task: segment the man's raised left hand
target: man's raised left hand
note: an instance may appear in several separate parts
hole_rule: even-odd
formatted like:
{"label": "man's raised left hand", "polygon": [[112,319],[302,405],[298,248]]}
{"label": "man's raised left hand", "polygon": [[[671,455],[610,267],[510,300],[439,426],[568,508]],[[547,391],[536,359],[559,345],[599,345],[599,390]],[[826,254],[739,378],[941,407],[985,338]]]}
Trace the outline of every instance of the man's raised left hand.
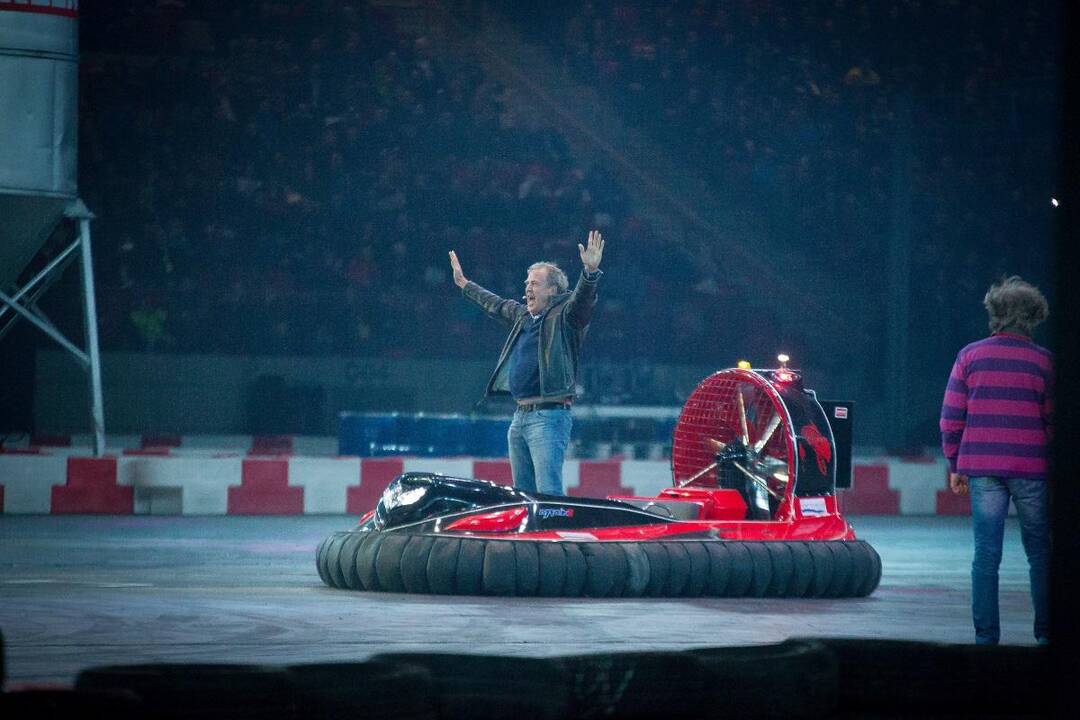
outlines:
{"label": "man's raised left hand", "polygon": [[586,247],[579,243],[578,246],[581,259],[585,270],[590,273],[594,273],[598,268],[601,261],[604,248],[604,243],[600,231],[594,230],[589,232],[588,241],[588,246]]}

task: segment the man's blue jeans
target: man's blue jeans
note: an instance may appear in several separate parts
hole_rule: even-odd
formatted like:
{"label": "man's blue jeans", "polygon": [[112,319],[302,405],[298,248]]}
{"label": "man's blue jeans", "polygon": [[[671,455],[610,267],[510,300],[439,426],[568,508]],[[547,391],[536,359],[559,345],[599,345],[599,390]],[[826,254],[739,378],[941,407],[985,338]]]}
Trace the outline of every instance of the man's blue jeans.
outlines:
{"label": "man's blue jeans", "polygon": [[509,457],[515,488],[527,492],[563,495],[562,471],[564,456],[569,442],[572,424],[570,409],[554,408],[527,412],[516,410],[508,432]]}
{"label": "man's blue jeans", "polygon": [[1050,552],[1050,537],[1047,481],[1015,478],[973,477],[968,480],[971,498],[975,549],[972,570],[972,610],[977,644],[998,644],[1000,636],[998,593],[1004,529],[1010,497],[1015,505],[1020,523],[1022,543],[1029,563],[1031,596],[1034,608],[1034,635],[1037,640],[1043,641],[1049,638],[1048,575]]}

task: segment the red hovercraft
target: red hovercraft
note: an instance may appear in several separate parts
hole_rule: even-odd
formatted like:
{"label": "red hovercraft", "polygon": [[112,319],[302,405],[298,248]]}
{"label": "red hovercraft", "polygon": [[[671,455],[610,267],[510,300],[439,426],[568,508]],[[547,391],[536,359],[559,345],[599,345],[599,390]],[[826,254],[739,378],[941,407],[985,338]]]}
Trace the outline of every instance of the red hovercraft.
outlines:
{"label": "red hovercraft", "polygon": [[331,587],[370,591],[473,595],[576,597],[866,597],[878,587],[881,573],[881,559],[840,514],[835,491],[851,485],[851,403],[820,402],[782,355],[779,369],[753,371],[746,367],[721,370],[704,379],[689,397],[674,428],[671,464],[674,484],[654,497],[580,498],[527,493],[486,481],[423,473],[403,473],[388,486],[377,506],[351,531],[333,533],[319,545],[316,561],[321,579]]}

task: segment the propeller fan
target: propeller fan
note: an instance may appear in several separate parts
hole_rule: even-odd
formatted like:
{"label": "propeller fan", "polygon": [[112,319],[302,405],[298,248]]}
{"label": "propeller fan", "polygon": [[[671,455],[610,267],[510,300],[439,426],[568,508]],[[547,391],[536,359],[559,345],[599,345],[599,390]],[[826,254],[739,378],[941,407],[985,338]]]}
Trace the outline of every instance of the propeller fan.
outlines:
{"label": "propeller fan", "polygon": [[726,473],[737,473],[743,482],[750,481],[753,491],[747,501],[761,512],[769,514],[769,498],[781,502],[794,474],[793,443],[789,416],[779,394],[762,375],[749,370],[733,369],[714,373],[699,384],[687,400],[675,428],[672,449],[672,468],[675,485],[680,488],[689,485],[716,487]]}

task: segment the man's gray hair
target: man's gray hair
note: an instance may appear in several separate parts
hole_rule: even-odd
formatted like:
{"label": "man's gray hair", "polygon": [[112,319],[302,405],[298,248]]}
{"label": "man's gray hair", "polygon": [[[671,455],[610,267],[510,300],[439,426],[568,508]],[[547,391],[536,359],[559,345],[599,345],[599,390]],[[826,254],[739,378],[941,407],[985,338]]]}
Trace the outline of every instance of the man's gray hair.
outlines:
{"label": "man's gray hair", "polygon": [[542,268],[547,269],[547,279],[549,285],[554,285],[560,293],[567,291],[569,286],[568,278],[564,271],[555,263],[547,261],[541,261],[533,264],[528,268],[527,273],[535,269]]}
{"label": "man's gray hair", "polygon": [[1030,336],[1036,326],[1048,317],[1048,303],[1038,288],[1015,275],[1003,279],[991,286],[984,297],[983,303],[989,314],[989,325],[991,332],[1014,331]]}

